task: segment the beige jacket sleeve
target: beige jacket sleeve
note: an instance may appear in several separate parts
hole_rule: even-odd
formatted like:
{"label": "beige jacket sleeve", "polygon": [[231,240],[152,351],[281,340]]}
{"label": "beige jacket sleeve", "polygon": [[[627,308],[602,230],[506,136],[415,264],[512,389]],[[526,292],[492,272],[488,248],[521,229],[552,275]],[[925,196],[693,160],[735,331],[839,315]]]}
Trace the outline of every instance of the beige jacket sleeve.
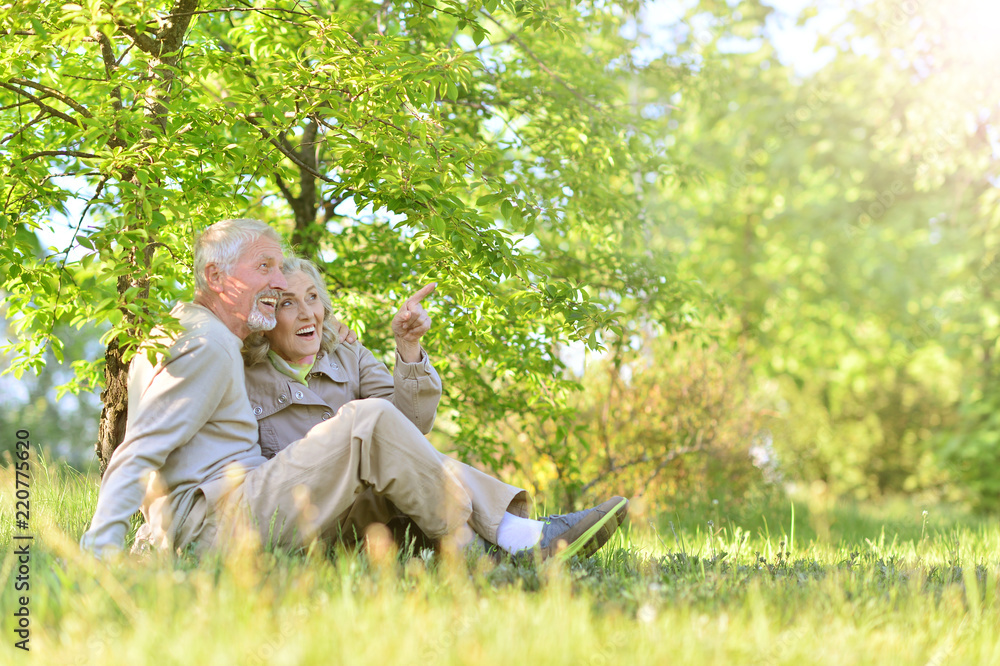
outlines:
{"label": "beige jacket sleeve", "polygon": [[196,339],[183,346],[174,345],[168,358],[153,367],[142,352],[135,356],[130,367],[130,398],[128,423],[123,441],[113,454],[102,480],[96,509],[89,528],[80,541],[82,548],[99,554],[106,549],[122,550],[131,515],[140,509],[150,473],[159,469],[173,451],[187,442],[203,427],[216,409],[223,393],[216,386],[229,382],[225,367],[214,360],[228,357],[225,349],[209,340]]}
{"label": "beige jacket sleeve", "polygon": [[397,351],[393,373],[390,375],[385,365],[375,359],[370,351],[358,344],[360,379],[360,397],[365,398],[383,398],[391,401],[425,435],[431,431],[442,392],[441,378],[433,367],[425,350],[421,349],[421,360],[414,363],[404,362]]}

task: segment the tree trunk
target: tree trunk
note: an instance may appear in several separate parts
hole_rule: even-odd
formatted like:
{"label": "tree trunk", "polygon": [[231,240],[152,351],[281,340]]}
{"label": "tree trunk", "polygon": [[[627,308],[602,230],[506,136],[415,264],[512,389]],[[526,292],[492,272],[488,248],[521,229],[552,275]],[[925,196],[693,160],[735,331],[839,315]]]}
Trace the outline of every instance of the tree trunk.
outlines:
{"label": "tree trunk", "polygon": [[122,360],[122,354],[117,339],[109,343],[105,356],[105,389],[101,394],[103,405],[99,429],[99,438],[95,448],[100,464],[100,469],[102,476],[106,469],[112,453],[122,440],[124,436],[127,414],[127,376],[128,366]]}
{"label": "tree trunk", "polygon": [[[308,257],[312,257],[318,248],[321,229],[317,224],[318,195],[315,176],[305,168],[300,167],[299,192],[297,196],[278,178],[278,186],[292,210],[295,217],[295,224],[292,235],[292,244],[298,252]],[[318,153],[316,141],[318,134],[318,123],[311,121],[305,125],[297,154],[302,163],[306,165],[314,171],[318,169]]]}

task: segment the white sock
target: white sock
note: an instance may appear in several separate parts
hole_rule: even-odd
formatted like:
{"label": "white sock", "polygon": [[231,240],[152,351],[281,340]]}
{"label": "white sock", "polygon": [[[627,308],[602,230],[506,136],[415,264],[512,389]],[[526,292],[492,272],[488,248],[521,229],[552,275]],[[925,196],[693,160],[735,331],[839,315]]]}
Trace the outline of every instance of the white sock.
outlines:
{"label": "white sock", "polygon": [[535,546],[541,539],[544,522],[523,518],[510,513],[505,513],[497,529],[497,546],[510,554]]}

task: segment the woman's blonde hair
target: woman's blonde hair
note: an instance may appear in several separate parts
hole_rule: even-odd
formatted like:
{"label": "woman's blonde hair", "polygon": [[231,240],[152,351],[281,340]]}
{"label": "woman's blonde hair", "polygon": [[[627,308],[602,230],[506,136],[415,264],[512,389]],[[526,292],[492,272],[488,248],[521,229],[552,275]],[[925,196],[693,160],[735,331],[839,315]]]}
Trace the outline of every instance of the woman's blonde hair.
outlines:
{"label": "woman's blonde hair", "polygon": [[[332,353],[339,345],[339,336],[333,324],[337,321],[334,315],[331,301],[325,281],[318,268],[310,261],[288,255],[284,260],[282,272],[287,277],[301,271],[313,281],[323,308],[324,316],[320,349],[327,354]],[[266,360],[270,347],[270,343],[263,333],[253,332],[246,338],[242,352],[245,364],[251,366]]]}

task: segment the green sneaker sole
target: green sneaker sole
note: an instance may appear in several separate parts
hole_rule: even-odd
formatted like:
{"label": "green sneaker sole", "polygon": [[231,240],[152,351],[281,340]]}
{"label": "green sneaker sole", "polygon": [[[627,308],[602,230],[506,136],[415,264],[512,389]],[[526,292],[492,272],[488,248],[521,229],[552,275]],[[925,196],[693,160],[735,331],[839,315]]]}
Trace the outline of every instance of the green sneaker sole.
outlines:
{"label": "green sneaker sole", "polygon": [[619,512],[626,508],[628,503],[628,499],[622,498],[617,504],[581,535],[563,549],[555,553],[552,557],[560,561],[565,561],[580,553],[608,524],[612,519],[616,522],[610,529],[605,538],[592,549],[584,554],[589,557],[607,541],[617,528],[620,521],[618,516]]}

